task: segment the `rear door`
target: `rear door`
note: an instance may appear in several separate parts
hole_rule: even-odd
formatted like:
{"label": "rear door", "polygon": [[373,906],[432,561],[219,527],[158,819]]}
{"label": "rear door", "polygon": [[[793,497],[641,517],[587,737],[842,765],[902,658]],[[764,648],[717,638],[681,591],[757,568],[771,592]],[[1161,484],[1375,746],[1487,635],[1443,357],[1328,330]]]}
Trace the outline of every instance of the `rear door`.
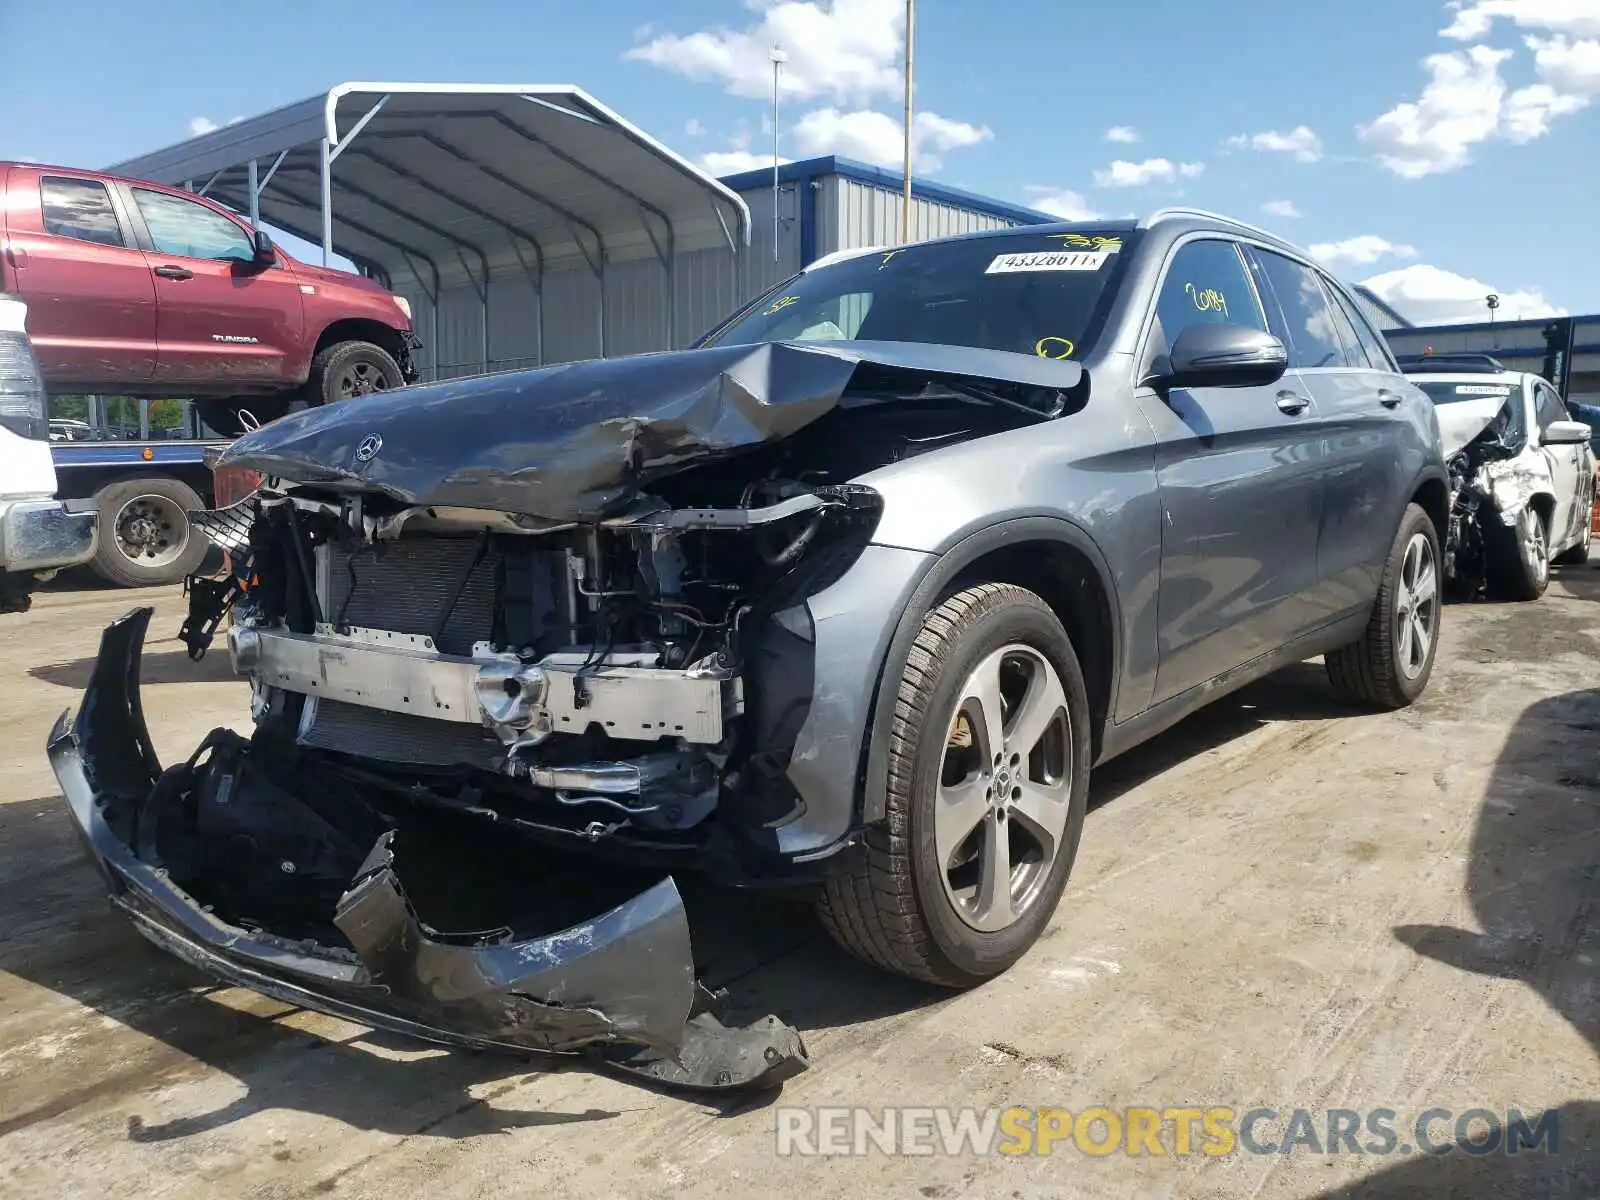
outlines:
{"label": "rear door", "polygon": [[1589,448],[1584,444],[1560,444],[1544,445],[1543,434],[1552,422],[1571,420],[1555,389],[1541,380],[1533,383],[1534,413],[1540,448],[1549,464],[1553,483],[1554,501],[1551,524],[1548,535],[1552,557],[1581,538],[1583,526],[1589,515],[1584,500],[1590,490],[1585,468]]}
{"label": "rear door", "polygon": [[1324,459],[1321,519],[1317,537],[1318,574],[1317,609],[1323,620],[1332,620],[1372,605],[1411,482],[1405,467],[1410,427],[1397,412],[1408,386],[1374,333],[1361,334],[1366,322],[1332,282],[1310,264],[1258,246],[1250,250],[1262,285],[1275,299],[1291,361],[1319,408]]}
{"label": "rear door", "polygon": [[59,170],[13,167],[7,195],[6,269],[16,291],[28,305],[28,332],[48,386],[54,389],[64,384],[137,386],[147,384],[153,376],[156,346],[156,297],[150,270],[114,189],[101,179]]}
{"label": "rear door", "polygon": [[[1284,644],[1304,628],[1317,581],[1315,546],[1321,505],[1321,449],[1314,403],[1293,371],[1272,386],[1172,389],[1165,398],[1141,392],[1141,403],[1157,433],[1157,476],[1163,517],[1156,702],[1189,690]],[[1237,242],[1204,234],[1182,242],[1168,259],[1141,355],[1142,376],[1157,367],[1179,334],[1194,323],[1227,323],[1267,331],[1267,319]]]}
{"label": "rear door", "polygon": [[282,263],[255,263],[253,237],[247,225],[191,197],[130,183],[122,188],[147,249],[157,298],[157,355],[154,378],[164,387],[189,387],[214,392],[235,386],[258,387],[291,382],[292,368],[303,330],[303,303],[298,280]]}

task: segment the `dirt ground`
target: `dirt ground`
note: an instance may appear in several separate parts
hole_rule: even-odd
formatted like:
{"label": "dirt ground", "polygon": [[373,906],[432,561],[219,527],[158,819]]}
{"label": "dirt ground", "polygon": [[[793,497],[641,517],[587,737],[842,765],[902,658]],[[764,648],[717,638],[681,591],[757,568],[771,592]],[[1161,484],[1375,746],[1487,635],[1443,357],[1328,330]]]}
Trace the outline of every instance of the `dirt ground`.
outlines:
{"label": "dirt ground", "polygon": [[[149,946],[111,909],[73,834],[42,749],[48,727],[84,686],[102,625],[140,601],[157,607],[144,663],[146,712],[163,761],[184,757],[213,725],[246,726],[248,698],[219,651],[197,666],[173,639],[182,611],[177,591],[51,590],[25,615],[0,620],[0,1196],[588,1196],[1029,1197],[1590,1196],[1600,1194],[1600,932],[1600,568],[1571,568],[1538,604],[1451,606],[1432,686],[1418,707],[1398,715],[1355,715],[1334,702],[1317,664],[1301,665],[1234,696],[1097,774],[1080,860],[1047,937],[1008,976],[964,996],[932,992],[876,974],[834,952],[804,909],[745,896],[713,906],[714,974],[749,1012],[777,1012],[804,1029],[814,1066],[776,1097],[722,1108],[653,1092],[566,1063],[442,1052],[211,984]],[[1557,1153],[1340,1154],[1090,1155],[1064,1143],[1050,1155],[777,1157],[774,1138],[781,1106],[1206,1107],[1308,1109],[1319,1128],[1327,1108],[1395,1109],[1402,1135],[1423,1109],[1558,1110]],[[1258,1129],[1259,1144],[1283,1137],[1284,1120]],[[1450,1119],[1432,1127],[1436,1141],[1450,1143]]]}

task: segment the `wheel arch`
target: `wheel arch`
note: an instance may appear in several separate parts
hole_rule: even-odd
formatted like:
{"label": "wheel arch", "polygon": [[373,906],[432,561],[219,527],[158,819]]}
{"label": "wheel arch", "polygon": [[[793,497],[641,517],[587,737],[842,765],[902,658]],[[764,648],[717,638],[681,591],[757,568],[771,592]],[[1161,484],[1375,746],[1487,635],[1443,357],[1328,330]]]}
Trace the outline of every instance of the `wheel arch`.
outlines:
{"label": "wheel arch", "polygon": [[373,318],[341,318],[330,323],[321,332],[312,351],[311,359],[333,345],[344,342],[357,341],[371,342],[389,353],[403,368],[408,351],[403,333],[397,329]]}
{"label": "wheel arch", "polygon": [[1109,563],[1087,531],[1067,520],[1046,515],[1015,518],[969,533],[937,556],[913,592],[897,622],[882,663],[863,746],[861,819],[868,825],[883,820],[888,773],[888,745],[881,732],[891,727],[897,693],[893,667],[907,660],[924,616],[950,595],[978,582],[1011,583],[1037,593],[1062,621],[1080,659],[1090,699],[1092,755],[1098,757],[1110,712],[1114,712],[1123,642],[1121,611]]}

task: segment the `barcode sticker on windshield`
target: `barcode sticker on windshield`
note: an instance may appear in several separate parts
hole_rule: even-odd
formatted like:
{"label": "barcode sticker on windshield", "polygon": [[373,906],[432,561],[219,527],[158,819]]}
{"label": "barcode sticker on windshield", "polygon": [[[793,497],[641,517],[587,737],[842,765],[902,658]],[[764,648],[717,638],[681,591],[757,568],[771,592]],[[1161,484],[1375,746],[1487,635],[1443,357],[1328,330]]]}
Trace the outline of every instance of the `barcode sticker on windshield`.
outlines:
{"label": "barcode sticker on windshield", "polygon": [[1459,385],[1454,389],[1456,394],[1461,395],[1493,396],[1504,397],[1513,394],[1509,388],[1484,385]]}
{"label": "barcode sticker on windshield", "polygon": [[986,269],[985,274],[1055,271],[1094,271],[1100,269],[1109,258],[1111,251],[1095,251],[1047,252],[1013,253],[1000,255],[994,258]]}

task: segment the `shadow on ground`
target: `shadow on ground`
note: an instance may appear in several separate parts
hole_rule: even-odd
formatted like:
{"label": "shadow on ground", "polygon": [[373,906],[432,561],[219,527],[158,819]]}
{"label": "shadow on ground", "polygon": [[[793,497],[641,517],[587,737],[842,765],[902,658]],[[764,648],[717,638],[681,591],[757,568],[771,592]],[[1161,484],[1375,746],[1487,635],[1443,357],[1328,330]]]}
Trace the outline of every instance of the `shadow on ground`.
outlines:
{"label": "shadow on ground", "polygon": [[[398,1060],[370,1051],[369,1046],[399,1044],[378,1034],[338,1042],[299,1031],[280,1019],[295,1011],[252,996],[240,1012],[238,997],[146,944],[106,902],[103,883],[85,860],[61,800],[53,797],[0,806],[0,911],[19,916],[0,928],[0,971],[76,1001],[110,1019],[94,1037],[119,1039],[116,1056],[99,1056],[91,1073],[54,1072],[12,1088],[0,1068],[0,1136],[87,1106],[121,1102],[159,1090],[162,1081],[194,1078],[196,1062],[239,1082],[244,1094],[213,1111],[165,1120],[134,1118],[127,1132],[132,1141],[169,1140],[216,1128],[275,1107],[314,1113],[360,1129],[451,1138],[561,1122],[606,1120],[613,1112],[508,1111],[490,1103],[530,1075],[589,1068],[572,1060],[450,1052]],[[741,1023],[773,1012],[810,1035],[940,1003],[950,994],[887,975],[848,958],[825,938],[807,905],[767,895],[721,892],[693,879],[680,881],[691,919],[698,967],[706,983],[731,990],[727,1020]],[[1305,663],[1220,701],[1096,776],[1092,801],[1100,805],[1195,754],[1230,741],[1269,721],[1326,719],[1350,713],[1329,690],[1320,665]],[[193,678],[189,671],[214,669],[211,657],[198,666],[174,651],[145,657],[145,682]],[[81,684],[88,663],[38,669],[39,676],[68,687]],[[725,1114],[762,1102],[747,1097],[714,1106]],[[150,1039],[133,1050],[119,1026],[126,1026]]]}
{"label": "shadow on ground", "polygon": [[[224,636],[219,636],[200,662],[192,661],[184,649],[148,652],[143,655],[140,666],[142,684],[148,686],[164,684],[235,682],[243,683],[231,668]],[[89,656],[62,663],[37,666],[28,670],[30,676],[43,682],[80,691],[86,688],[96,661],[95,657]]]}
{"label": "shadow on ground", "polygon": [[[1600,927],[1600,731],[1599,689],[1566,694],[1531,705],[1516,722],[1498,759],[1473,836],[1466,888],[1480,932],[1441,926],[1400,926],[1394,934],[1419,954],[1462,971],[1526,984],[1582,1035],[1592,1053],[1600,1054]],[[1330,1200],[1388,1200],[1421,1196],[1500,1200],[1515,1197],[1592,1197],[1600,1195],[1600,1099],[1565,1103],[1556,1113],[1557,1152],[1508,1154],[1504,1143],[1488,1153],[1458,1143],[1442,1158],[1416,1158],[1325,1195]],[[1484,1107],[1507,1104],[1511,1098],[1484,1096]]]}

